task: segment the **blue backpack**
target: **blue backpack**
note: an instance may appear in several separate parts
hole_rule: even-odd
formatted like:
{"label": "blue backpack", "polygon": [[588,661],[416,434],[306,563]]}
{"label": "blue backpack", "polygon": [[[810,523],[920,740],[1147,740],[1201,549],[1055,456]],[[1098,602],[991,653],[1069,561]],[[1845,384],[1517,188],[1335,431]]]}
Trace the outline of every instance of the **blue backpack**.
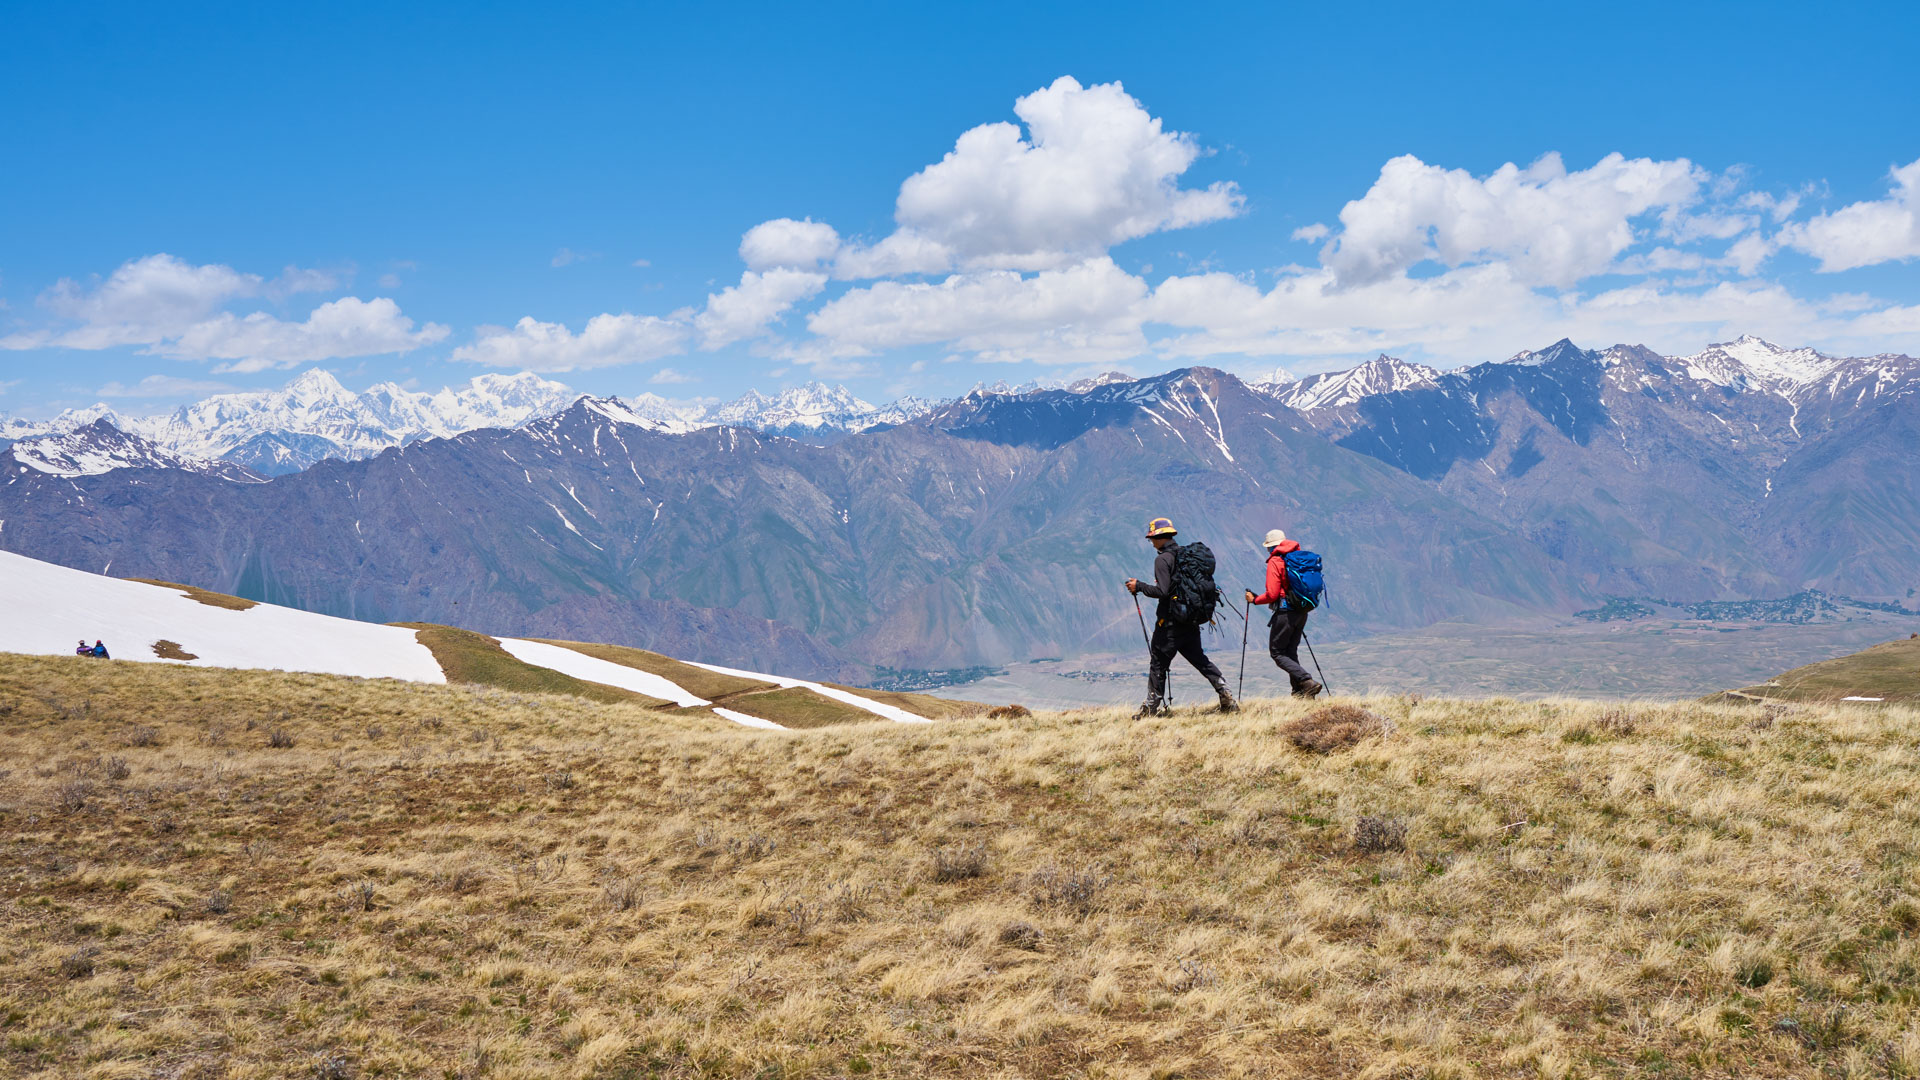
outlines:
{"label": "blue backpack", "polygon": [[1324,593],[1324,582],[1321,556],[1313,552],[1302,549],[1284,554],[1287,584],[1288,604],[1290,609],[1311,611],[1320,606]]}

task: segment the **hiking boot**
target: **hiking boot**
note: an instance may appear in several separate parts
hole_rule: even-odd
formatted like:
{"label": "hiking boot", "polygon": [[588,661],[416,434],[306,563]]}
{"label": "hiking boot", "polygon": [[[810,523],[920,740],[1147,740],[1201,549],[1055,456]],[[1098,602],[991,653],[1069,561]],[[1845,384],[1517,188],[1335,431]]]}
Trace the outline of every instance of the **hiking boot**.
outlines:
{"label": "hiking boot", "polygon": [[1292,697],[1311,699],[1323,693],[1324,687],[1320,682],[1309,679],[1307,682],[1292,692]]}
{"label": "hiking boot", "polygon": [[1171,715],[1171,709],[1158,699],[1150,699],[1141,705],[1132,716],[1132,719],[1140,719],[1153,716],[1166,716]]}
{"label": "hiking boot", "polygon": [[1241,707],[1230,692],[1221,689],[1218,693],[1219,701],[1217,712],[1225,714],[1239,712]]}

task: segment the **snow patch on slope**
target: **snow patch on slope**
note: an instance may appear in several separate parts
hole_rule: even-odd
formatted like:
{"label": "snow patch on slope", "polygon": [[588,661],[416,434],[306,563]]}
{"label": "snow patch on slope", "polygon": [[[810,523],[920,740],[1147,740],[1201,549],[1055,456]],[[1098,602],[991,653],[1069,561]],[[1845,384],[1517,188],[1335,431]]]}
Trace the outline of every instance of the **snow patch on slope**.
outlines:
{"label": "snow patch on slope", "polygon": [[500,645],[510,654],[526,663],[560,672],[575,678],[628,690],[649,697],[670,701],[681,707],[698,707],[710,704],[661,676],[587,655],[568,648],[530,640],[498,638]]}
{"label": "snow patch on slope", "polygon": [[[44,655],[71,654],[79,638],[104,640],[115,659],[209,667],[251,668],[444,683],[445,677],[430,651],[408,629],[354,621],[265,604],[239,611],[203,604],[172,588],[101,576],[0,551],[0,592],[7,600],[0,612],[0,651]],[[153,643],[170,639],[197,658],[192,661],[163,661],[152,652]]]}
{"label": "snow patch on slope", "polygon": [[903,723],[932,723],[929,718],[919,716],[899,708],[865,698],[857,694],[805,680],[753,672],[690,661],[694,666],[718,673],[744,678],[772,682],[783,688],[803,687],[824,696],[865,710],[883,718]]}

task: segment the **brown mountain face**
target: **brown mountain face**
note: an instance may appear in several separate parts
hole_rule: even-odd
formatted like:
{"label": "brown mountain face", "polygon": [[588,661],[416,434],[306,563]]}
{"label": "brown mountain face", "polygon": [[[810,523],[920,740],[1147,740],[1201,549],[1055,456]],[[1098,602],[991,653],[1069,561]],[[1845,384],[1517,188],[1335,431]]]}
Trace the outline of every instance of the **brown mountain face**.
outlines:
{"label": "brown mountain face", "polygon": [[606,641],[739,666],[853,680],[873,667],[944,668],[1137,647],[1139,627],[1121,582],[1150,570],[1142,523],[1166,515],[1217,553],[1224,592],[1261,582],[1260,535],[1277,525],[1325,556],[1332,600],[1317,624],[1334,635],[1572,611],[1614,594],[1685,601],[1786,595],[1804,588],[1898,601],[1914,587],[1920,507],[1912,480],[1920,397],[1877,375],[1875,396],[1848,404],[1861,379],[1794,398],[1633,348],[1588,353],[1566,343],[1504,363],[1404,378],[1383,364],[1359,394],[1324,393],[1304,412],[1211,368],[1028,395],[974,393],[911,423],[818,446],[735,427],[669,434],[593,398],[519,430],[480,430],[252,484],[152,467],[65,478],[25,468],[0,451],[0,548],[82,568],[170,580],[349,617],[446,623],[498,633]]}
{"label": "brown mountain face", "polygon": [[1580,597],[1553,558],[1413,476],[1322,439],[1297,415],[1221,372],[1200,369],[1086,391],[965,399],[926,422],[853,437],[826,448],[727,427],[674,436],[615,419],[590,400],[524,429],[479,431],[248,485],[160,469],[68,478],[10,469],[0,500],[7,549],[88,569],[177,581],[353,618],[442,622],[516,634],[590,638],[767,669],[853,677],[861,666],[946,667],[1126,646],[1139,631],[1121,581],[1149,571],[1151,551],[1139,534],[1148,517],[1168,514],[1220,556],[1222,585],[1259,584],[1263,531],[1280,524],[1325,554],[1334,572],[1329,617],[1360,629],[1415,625],[1458,614],[1484,618],[1567,607]]}

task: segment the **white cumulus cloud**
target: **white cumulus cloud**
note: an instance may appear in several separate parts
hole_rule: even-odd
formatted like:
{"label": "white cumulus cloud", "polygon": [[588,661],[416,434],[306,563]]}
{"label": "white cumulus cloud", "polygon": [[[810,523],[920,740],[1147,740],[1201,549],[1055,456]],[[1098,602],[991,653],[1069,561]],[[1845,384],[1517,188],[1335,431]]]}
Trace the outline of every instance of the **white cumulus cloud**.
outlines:
{"label": "white cumulus cloud", "polygon": [[1232,217],[1242,212],[1243,196],[1232,182],[1218,182],[1203,188],[1181,188],[1179,179],[1204,152],[1192,135],[1168,131],[1116,82],[1085,87],[1072,77],[1065,77],[1016,101],[1013,112],[1026,127],[1004,122],[982,124],[960,135],[953,150],[903,183],[896,204],[897,233],[874,247],[843,255],[841,274],[935,272],[949,268],[1037,270],[1061,267],[1102,254],[1116,244],[1153,233]]}
{"label": "white cumulus cloud", "polygon": [[1887,262],[1920,257],[1920,159],[1890,171],[1892,191],[1887,199],[1853,203],[1839,210],[1784,227],[1779,236],[1780,243],[1818,258],[1821,272],[1833,272]]}
{"label": "white cumulus cloud", "polygon": [[302,322],[287,321],[260,312],[239,316],[225,312],[190,326],[178,336],[154,348],[156,352],[179,359],[228,361],[214,369],[221,372],[250,372],[291,367],[320,360],[401,353],[445,339],[448,327],[430,322],[417,328],[392,299],[347,297],[320,305]]}
{"label": "white cumulus cloud", "polygon": [[759,272],[750,270],[743,273],[741,283],[709,296],[704,310],[692,319],[700,334],[703,349],[713,349],[764,333],[770,324],[798,303],[819,293],[827,281],[827,275],[798,269],[777,268]]}
{"label": "white cumulus cloud", "polygon": [[832,226],[807,219],[778,218],[758,225],[744,233],[738,253],[749,269],[758,271],[780,268],[812,269],[833,257],[840,244],[839,234]]}
{"label": "white cumulus cloud", "polygon": [[1557,153],[1548,153],[1523,170],[1510,162],[1483,179],[1460,169],[1444,169],[1407,154],[1390,160],[1369,192],[1341,209],[1341,229],[1323,250],[1322,260],[1344,284],[1363,284],[1388,278],[1430,259],[1454,268],[1471,262],[1498,260],[1512,267],[1517,276],[1537,284],[1566,287],[1607,270],[1614,259],[1635,243],[1634,219],[1653,211],[1675,212],[1697,201],[1706,175],[1687,160],[1655,161],[1610,154],[1588,169],[1569,172]]}
{"label": "white cumulus cloud", "polygon": [[1147,348],[1136,309],[1148,294],[1146,283],[1103,257],[1029,276],[1008,270],[955,274],[938,283],[886,282],[851,290],[810,315],[808,328],[823,341],[829,356],[863,355],[906,346],[943,343],[986,360],[1031,360],[1046,363],[1111,359],[1138,354]]}
{"label": "white cumulus cloud", "polygon": [[685,324],[676,320],[628,314],[599,314],[590,319],[578,335],[564,325],[523,317],[512,328],[482,327],[474,343],[454,349],[450,358],[497,367],[519,368],[539,372],[564,372],[652,361],[684,351],[689,333]]}

